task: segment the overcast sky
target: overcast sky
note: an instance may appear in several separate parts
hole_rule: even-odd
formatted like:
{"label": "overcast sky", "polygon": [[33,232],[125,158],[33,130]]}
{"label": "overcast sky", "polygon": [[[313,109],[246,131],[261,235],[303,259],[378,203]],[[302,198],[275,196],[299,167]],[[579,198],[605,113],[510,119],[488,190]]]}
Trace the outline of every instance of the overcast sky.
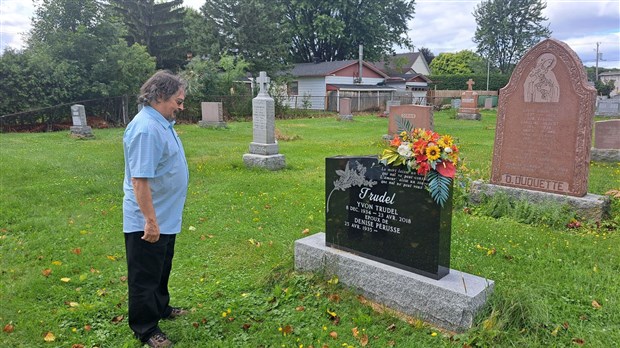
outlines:
{"label": "overcast sky", "polygon": [[[577,53],[586,66],[594,66],[596,62],[596,48],[598,43],[602,59],[599,63],[599,67],[620,68],[620,0],[547,0],[547,6],[543,15],[548,18],[548,23],[553,37],[566,43]],[[482,0],[416,0],[415,17],[409,24],[409,35],[415,46],[428,48],[436,55],[443,52],[457,52],[464,49],[476,50],[472,39],[477,26],[472,14],[476,6]],[[23,34],[28,32],[34,9],[33,0],[0,0],[0,51],[8,46],[18,49],[23,47]],[[198,9],[205,0],[185,0],[184,5]],[[404,49],[397,49],[397,52],[404,52]]]}

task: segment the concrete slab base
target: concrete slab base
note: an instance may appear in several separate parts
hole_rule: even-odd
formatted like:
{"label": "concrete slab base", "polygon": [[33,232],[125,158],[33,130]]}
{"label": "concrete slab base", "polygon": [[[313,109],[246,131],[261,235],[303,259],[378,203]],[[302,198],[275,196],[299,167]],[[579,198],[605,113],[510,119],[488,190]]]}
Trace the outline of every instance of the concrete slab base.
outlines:
{"label": "concrete slab base", "polygon": [[620,149],[605,149],[591,148],[591,161],[600,162],[620,162]]}
{"label": "concrete slab base", "polygon": [[510,197],[517,200],[524,200],[536,203],[543,203],[547,201],[551,201],[568,204],[578,215],[584,218],[596,221],[600,221],[610,215],[611,204],[610,197],[587,193],[584,197],[577,197],[524,189],[497,185],[484,183],[479,180],[472,182],[470,189],[470,201],[476,203],[481,202],[484,196],[492,196],[498,192],[504,192]]}
{"label": "concrete slab base", "polygon": [[479,113],[472,113],[474,114],[466,113],[457,113],[457,119],[470,120],[481,120],[481,114]]}
{"label": "concrete slab base", "polygon": [[226,122],[206,121],[200,120],[198,123],[200,127],[205,128],[228,128],[227,124]]}
{"label": "concrete slab base", "polygon": [[270,170],[278,170],[282,169],[286,166],[285,161],[285,156],[281,154],[273,155],[243,154],[243,161],[246,167],[257,167],[264,168]]}
{"label": "concrete slab base", "polygon": [[462,332],[470,328],[477,312],[483,307],[494,288],[494,281],[454,270],[439,281],[326,246],[324,233],[318,233],[295,241],[295,269],[301,271],[322,272],[329,276],[336,275],[341,283],[364,295],[368,299],[392,309],[420,319],[447,330]]}

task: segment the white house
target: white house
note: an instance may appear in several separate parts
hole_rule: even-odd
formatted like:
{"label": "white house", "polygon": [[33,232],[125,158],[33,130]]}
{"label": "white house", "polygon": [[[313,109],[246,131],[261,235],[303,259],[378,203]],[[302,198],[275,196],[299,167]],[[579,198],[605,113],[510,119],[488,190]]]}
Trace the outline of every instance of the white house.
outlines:
{"label": "white house", "polygon": [[338,61],[296,64],[289,72],[291,80],[287,85],[287,97],[285,102],[292,108],[305,108],[319,110],[328,110],[337,111],[339,99],[344,96],[349,97],[357,97],[357,102],[352,102],[352,111],[364,110],[363,100],[369,98],[380,97],[385,93],[396,89],[383,85],[388,76],[372,64],[363,61],[360,68],[360,60],[346,60]]}
{"label": "white house", "polygon": [[599,74],[599,78],[601,82],[606,83],[609,81],[614,81],[614,89],[610,94],[612,97],[620,94],[620,71],[609,71],[611,72],[606,72]]}
{"label": "white house", "polygon": [[421,52],[409,52],[407,53],[400,53],[387,57],[380,61],[371,63],[374,65],[380,70],[386,74],[392,76],[397,76],[405,74],[419,74],[427,76],[431,74],[431,70],[426,60]]}

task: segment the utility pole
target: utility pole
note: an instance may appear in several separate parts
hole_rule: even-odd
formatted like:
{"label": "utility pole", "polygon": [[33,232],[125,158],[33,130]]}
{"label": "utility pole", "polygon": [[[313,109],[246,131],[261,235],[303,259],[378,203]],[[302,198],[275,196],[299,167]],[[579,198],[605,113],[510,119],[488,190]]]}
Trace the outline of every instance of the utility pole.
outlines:
{"label": "utility pole", "polygon": [[599,49],[600,42],[597,42],[596,45],[596,60],[595,77],[595,81],[596,83],[599,79],[598,72],[599,56],[600,58]]}

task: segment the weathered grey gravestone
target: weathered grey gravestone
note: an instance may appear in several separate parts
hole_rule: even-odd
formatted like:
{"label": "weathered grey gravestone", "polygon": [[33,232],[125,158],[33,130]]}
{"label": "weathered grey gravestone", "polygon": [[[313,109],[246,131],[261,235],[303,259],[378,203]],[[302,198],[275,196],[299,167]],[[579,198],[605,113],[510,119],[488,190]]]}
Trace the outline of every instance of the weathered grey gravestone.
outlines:
{"label": "weathered grey gravestone", "polygon": [[575,52],[562,42],[552,39],[546,39],[533,47],[525,54],[514,70],[508,84],[500,92],[491,179],[491,186],[476,182],[472,187],[472,199],[476,202],[481,191],[490,194],[498,190],[531,201],[555,200],[568,203],[582,216],[599,220],[606,214],[609,208],[609,197],[587,194],[592,128],[596,90],[588,84],[583,65]]}
{"label": "weathered grey gravestone", "polygon": [[604,99],[598,100],[596,115],[598,116],[602,116],[615,117],[620,116],[620,99],[612,98],[614,99]]}
{"label": "weathered grey gravestone", "polygon": [[612,162],[620,162],[620,119],[613,120],[597,121],[594,126],[594,146],[591,150],[591,161]]}
{"label": "weathered grey gravestone", "polygon": [[461,104],[457,114],[457,119],[474,120],[481,120],[481,115],[477,107],[478,101],[478,96],[477,92],[473,91],[472,86],[475,82],[470,78],[467,83],[469,89],[462,93],[461,98]]}
{"label": "weathered grey gravestone", "polygon": [[477,311],[481,309],[494,288],[494,281],[450,269],[450,252],[452,201],[451,194],[444,206],[438,205],[424,187],[427,177],[409,172],[403,168],[380,165],[376,156],[337,156],[326,159],[325,176],[326,234],[320,233],[295,241],[295,269],[302,271],[314,271],[337,276],[340,282],[355,289],[371,300],[409,315],[415,316],[449,330],[464,331],[471,327]]}
{"label": "weathered grey gravestone", "polygon": [[227,126],[223,116],[223,106],[221,102],[202,102],[201,104],[202,120],[198,121],[200,126],[206,128],[226,128]]}
{"label": "weathered grey gravestone", "polygon": [[390,100],[386,101],[386,108],[384,112],[384,116],[388,116],[390,114],[391,108],[391,107],[395,106],[399,106],[401,105],[401,101],[399,100]]}
{"label": "weathered grey gravestone", "polygon": [[76,104],[71,106],[71,110],[73,126],[70,127],[70,133],[72,137],[81,138],[91,138],[94,136],[92,132],[92,128],[87,125],[87,120],[84,105]]}
{"label": "weathered grey gravestone", "polygon": [[275,103],[268,93],[270,79],[263,70],[261,71],[257,80],[260,89],[257,97],[253,99],[252,103],[253,111],[253,142],[250,143],[249,149],[249,153],[243,155],[243,161],[247,167],[259,167],[271,170],[278,170],[285,167],[285,159],[284,155],[278,153],[279,149],[275,136]]}
{"label": "weathered grey gravestone", "polygon": [[339,120],[346,121],[351,121],[353,120],[353,116],[351,110],[351,99],[349,98],[340,98],[339,103]]}

